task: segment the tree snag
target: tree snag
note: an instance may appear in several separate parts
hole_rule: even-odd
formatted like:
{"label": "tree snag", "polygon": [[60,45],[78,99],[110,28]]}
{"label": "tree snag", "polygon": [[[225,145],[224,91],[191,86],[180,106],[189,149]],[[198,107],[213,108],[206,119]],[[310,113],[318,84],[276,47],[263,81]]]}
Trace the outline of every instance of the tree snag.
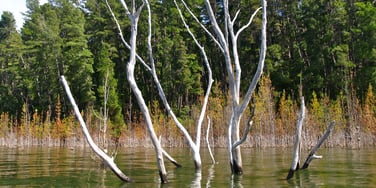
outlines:
{"label": "tree snag", "polygon": [[68,84],[63,75],[60,78],[60,79],[63,85],[67,95],[71,103],[77,118],[78,119],[85,137],[89,145],[96,154],[103,160],[118,177],[122,180],[128,182],[133,182],[133,180],[126,176],[117,166],[114,161],[114,158],[110,157],[101,149],[95,144],[92,138],[82,117],[79,109],[72,95]]}
{"label": "tree snag", "polygon": [[[266,27],[267,19],[266,10],[267,4],[266,0],[262,0],[262,7],[255,10],[255,11],[248,21],[244,26],[240,27],[238,31],[234,31],[234,27],[239,27],[235,22],[239,13],[238,10],[233,19],[231,18],[228,5],[228,0],[225,0],[221,2],[224,12],[224,26],[220,26],[217,21],[217,17],[214,12],[210,0],[204,0],[205,6],[210,23],[213,30],[214,35],[207,29],[205,27],[193,13],[187,5],[184,0],[180,1],[194,19],[209,36],[217,46],[223,55],[227,73],[232,103],[232,111],[228,126],[228,150],[231,169],[233,174],[243,174],[242,166],[242,162],[240,146],[233,148],[234,143],[238,142],[240,139],[239,130],[240,132],[240,125],[239,125],[241,118],[251,99],[252,95],[263,72],[264,63],[266,52]],[[258,11],[262,9],[261,47],[258,66],[256,71],[245,95],[241,97],[240,92],[241,72],[240,59],[238,53],[238,40],[240,35],[245,29],[249,27]]]}
{"label": "tree snag", "polygon": [[[293,176],[295,171],[299,170],[300,163],[301,149],[301,135],[303,123],[305,116],[304,96],[301,99],[301,111],[297,124],[297,128],[294,143],[293,157],[292,164],[290,168],[289,172],[286,178],[288,180],[292,178]],[[319,148],[322,144],[329,136],[332,131],[333,131],[335,123],[336,122],[332,121],[329,126],[324,133],[322,137],[318,140],[317,144],[313,147],[308,156],[302,168],[300,169],[307,169],[310,163],[313,159],[320,159],[323,157],[321,156],[317,156],[316,153]]]}
{"label": "tree snag", "polygon": [[293,177],[295,170],[296,172],[299,168],[300,159],[301,151],[301,135],[303,123],[305,116],[305,110],[304,97],[301,97],[301,110],[300,115],[297,122],[296,133],[294,141],[293,158],[292,162],[288,175],[286,179],[289,179]]}
{"label": "tree snag", "polygon": [[[121,3],[130,21],[130,25],[131,31],[128,48],[130,49],[130,54],[126,72],[127,74],[127,79],[131,89],[138,102],[138,105],[143,115],[146,125],[147,130],[151,139],[156,154],[156,158],[157,164],[159,171],[160,179],[162,183],[168,183],[167,174],[164,163],[163,154],[163,150],[155,132],[154,129],[149,110],[146,104],[141,91],[138,86],[135,79],[134,75],[134,71],[136,63],[137,54],[136,51],[137,47],[136,43],[137,39],[138,23],[141,12],[146,3],[148,7],[148,2],[145,0],[143,0],[141,5],[136,9],[136,2],[133,0],[131,4],[130,10],[124,0],[120,0]],[[119,24],[111,8],[106,0],[106,3],[113,17],[117,24],[118,30],[123,42],[126,44]]]}
{"label": "tree snag", "polygon": [[323,157],[321,156],[317,156],[316,153],[319,148],[322,144],[329,136],[333,130],[334,128],[335,123],[336,122],[332,121],[326,130],[323,135],[318,141],[317,143],[313,148],[309,154],[302,168],[303,169],[308,168],[308,167],[310,163],[313,159],[320,159]]}

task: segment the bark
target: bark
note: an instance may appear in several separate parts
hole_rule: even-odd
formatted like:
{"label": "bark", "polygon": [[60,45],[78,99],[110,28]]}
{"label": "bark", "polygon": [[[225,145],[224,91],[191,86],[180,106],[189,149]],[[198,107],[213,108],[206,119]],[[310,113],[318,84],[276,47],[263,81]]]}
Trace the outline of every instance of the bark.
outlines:
{"label": "bark", "polygon": [[[288,180],[292,178],[294,174],[295,171],[299,170],[300,163],[301,147],[301,139],[302,125],[304,120],[305,114],[304,99],[302,96],[301,113],[299,117],[297,125],[297,129],[294,143],[294,147],[292,164],[288,174],[286,178]],[[329,126],[324,133],[322,137],[318,140],[317,144],[313,147],[308,156],[302,168],[301,169],[309,168],[308,167],[310,163],[313,159],[319,159],[323,157],[321,156],[317,156],[316,153],[319,148],[322,144],[329,136],[332,131],[333,131],[335,123],[336,122],[332,121]]]}
{"label": "bark", "polygon": [[305,110],[304,97],[302,97],[301,100],[301,111],[300,115],[298,119],[296,133],[294,143],[293,158],[292,162],[288,175],[286,179],[290,179],[293,177],[295,170],[296,172],[299,168],[300,163],[301,147],[301,135],[303,123],[305,116]]}
{"label": "bark", "polygon": [[142,7],[142,5],[138,10],[138,11],[128,15],[130,19],[131,23],[131,33],[130,44],[131,48],[130,53],[130,58],[127,67],[127,78],[131,88],[136,98],[141,111],[144,117],[146,124],[147,130],[149,134],[155,150],[158,169],[159,169],[160,178],[162,183],[167,183],[167,174],[164,163],[163,156],[163,151],[159,141],[155,133],[151,118],[150,113],[144,99],[140,89],[139,89],[134,77],[134,70],[136,62],[136,41],[137,37],[138,21]]}
{"label": "bark", "polygon": [[[136,49],[137,34],[138,24],[139,17],[144,5],[149,3],[147,1],[143,1],[143,4],[136,10],[135,6],[136,6],[134,1],[132,1],[132,6],[130,11],[127,5],[124,0],[120,0],[127,15],[131,23],[131,32],[129,45],[130,53],[129,61],[127,65],[127,79],[130,85],[132,91],[137,100],[140,109],[143,115],[146,125],[147,130],[151,139],[156,155],[156,159],[160,177],[162,183],[166,183],[168,182],[167,178],[167,174],[164,163],[163,154],[163,150],[157,137],[155,133],[151,118],[150,113],[143,97],[140,89],[139,89],[134,77],[134,70],[137,56]],[[107,1],[106,3],[113,17],[116,22],[123,42],[126,43],[122,35],[122,31],[112,10]]]}
{"label": "bark", "polygon": [[[224,8],[225,22],[224,30],[219,26],[209,0],[205,0],[204,2],[211,25],[214,32],[214,35],[200,23],[196,16],[187,8],[192,16],[212,39],[224,55],[224,59],[226,68],[232,101],[232,110],[228,130],[228,145],[229,159],[232,173],[237,174],[243,174],[240,144],[237,144],[237,147],[233,148],[233,141],[237,142],[240,140],[239,131],[239,123],[244,112],[249,103],[250,99],[263,72],[264,63],[266,52],[266,27],[267,19],[266,10],[267,4],[266,0],[262,0],[262,7],[258,8],[250,18],[248,23],[242,27],[236,32],[234,30],[234,24],[239,13],[239,10],[232,20],[228,8],[228,0],[223,1]],[[240,33],[250,26],[255,15],[261,9],[263,10],[262,19],[261,42],[261,47],[258,67],[256,72],[241,103],[240,94],[241,68],[238,53],[238,48],[237,43]],[[180,0],[186,8],[187,6],[184,0]],[[231,41],[229,43],[229,35]]]}
{"label": "bark", "polygon": [[322,144],[329,136],[333,130],[334,128],[335,123],[336,122],[332,121],[329,126],[324,133],[323,136],[319,139],[317,143],[313,148],[309,154],[302,168],[303,169],[308,168],[308,167],[310,163],[313,159],[319,159],[323,157],[321,156],[317,156],[316,153],[319,148]]}
{"label": "bark", "polygon": [[212,153],[209,140],[210,126],[210,121],[211,123],[209,116],[208,119],[208,125],[206,133],[206,141],[208,149],[212,162],[212,164],[215,164],[216,163],[214,157],[213,153]]}
{"label": "bark", "polygon": [[126,176],[117,166],[114,162],[114,158],[109,157],[107,154],[96,145],[91,137],[91,136],[82,117],[79,109],[72,95],[68,84],[63,75],[60,78],[68,97],[71,103],[77,118],[79,121],[83,132],[87,141],[94,152],[103,160],[118,177],[122,180],[128,182],[132,182],[133,180]]}

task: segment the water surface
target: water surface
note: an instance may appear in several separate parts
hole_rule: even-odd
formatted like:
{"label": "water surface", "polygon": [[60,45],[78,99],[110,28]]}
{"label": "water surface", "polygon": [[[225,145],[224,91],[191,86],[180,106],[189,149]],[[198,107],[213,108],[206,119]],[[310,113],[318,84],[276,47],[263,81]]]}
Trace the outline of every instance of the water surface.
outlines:
{"label": "water surface", "polygon": [[[0,187],[7,187],[128,187],[257,187],[367,187],[376,185],[376,152],[373,148],[357,150],[341,149],[320,149],[318,154],[323,155],[323,159],[313,161],[308,169],[298,171],[290,181],[285,180],[291,163],[292,148],[243,149],[243,156],[244,174],[240,176],[231,176],[226,149],[215,149],[215,158],[218,164],[212,165],[207,150],[202,150],[203,166],[202,174],[195,174],[191,154],[188,148],[169,148],[165,149],[184,167],[176,168],[169,162],[165,161],[168,174],[169,183],[164,185],[160,184],[158,172],[155,161],[154,150],[149,148],[129,148],[119,150],[115,161],[125,174],[135,180],[135,183],[122,183],[108,168],[104,168],[100,160],[98,160],[89,148],[52,148],[34,147],[21,149],[0,147]],[[309,151],[303,152],[302,163]]]}

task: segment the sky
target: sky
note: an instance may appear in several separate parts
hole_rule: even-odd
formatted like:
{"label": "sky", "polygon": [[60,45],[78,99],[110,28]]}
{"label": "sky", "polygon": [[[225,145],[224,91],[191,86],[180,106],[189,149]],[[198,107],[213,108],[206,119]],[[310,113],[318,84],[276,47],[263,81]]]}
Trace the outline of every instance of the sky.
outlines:
{"label": "sky", "polygon": [[[3,11],[11,11],[16,20],[16,24],[18,31],[22,27],[24,20],[23,22],[23,17],[22,13],[25,12],[26,12],[27,8],[26,7],[26,0],[0,0],[0,15],[2,15]],[[43,4],[47,2],[47,0],[39,0],[40,4]]]}

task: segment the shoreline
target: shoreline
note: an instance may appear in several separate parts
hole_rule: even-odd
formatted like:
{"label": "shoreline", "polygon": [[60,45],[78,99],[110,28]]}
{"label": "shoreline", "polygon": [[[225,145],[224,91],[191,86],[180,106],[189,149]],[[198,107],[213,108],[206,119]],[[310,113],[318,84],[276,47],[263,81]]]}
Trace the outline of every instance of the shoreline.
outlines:
{"label": "shoreline", "polygon": [[[9,133],[0,137],[0,146],[12,148],[23,147],[43,146],[48,147],[69,147],[78,148],[89,147],[88,143],[83,135],[77,136],[73,136],[62,139],[60,138],[47,137],[43,138],[35,138],[24,136],[20,136],[14,133]],[[370,133],[358,133],[349,138],[346,137],[344,132],[334,132],[323,145],[322,147],[329,148],[347,148],[351,149],[372,147],[376,147],[376,136]],[[260,135],[250,134],[241,146],[243,148],[271,148],[275,147],[286,148],[293,147],[294,135],[274,136],[276,135]],[[137,147],[152,148],[153,146],[149,138],[144,136],[141,138],[130,136],[123,136],[119,138],[118,143],[110,139],[107,140],[107,148],[119,147],[124,148],[135,148]],[[167,148],[189,148],[189,147],[184,137],[177,138],[175,137],[162,137],[161,146]],[[302,133],[302,148],[309,149],[315,145],[319,137],[316,135],[311,135]],[[210,147],[219,148],[223,148],[227,147],[227,138],[223,136],[210,139]],[[105,148],[98,136],[93,137],[95,143],[102,148]],[[202,139],[201,148],[207,148],[207,144],[204,139]]]}

